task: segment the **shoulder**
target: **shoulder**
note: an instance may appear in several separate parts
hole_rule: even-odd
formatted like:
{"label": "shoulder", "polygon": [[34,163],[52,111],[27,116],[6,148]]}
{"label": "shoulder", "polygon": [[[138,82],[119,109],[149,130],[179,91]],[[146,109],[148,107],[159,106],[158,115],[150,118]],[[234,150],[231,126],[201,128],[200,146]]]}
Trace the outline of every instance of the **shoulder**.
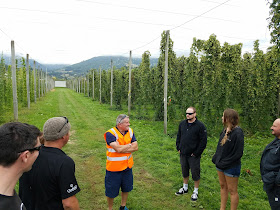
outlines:
{"label": "shoulder", "polygon": [[179,125],[180,126],[186,125],[186,120],[182,120]]}
{"label": "shoulder", "polygon": [[205,129],[206,129],[206,126],[204,125],[205,124],[198,120],[194,121],[196,122],[197,126],[201,127]]}
{"label": "shoulder", "polygon": [[234,128],[232,132],[232,134],[239,135],[243,135],[244,136],[243,130],[238,126]]}

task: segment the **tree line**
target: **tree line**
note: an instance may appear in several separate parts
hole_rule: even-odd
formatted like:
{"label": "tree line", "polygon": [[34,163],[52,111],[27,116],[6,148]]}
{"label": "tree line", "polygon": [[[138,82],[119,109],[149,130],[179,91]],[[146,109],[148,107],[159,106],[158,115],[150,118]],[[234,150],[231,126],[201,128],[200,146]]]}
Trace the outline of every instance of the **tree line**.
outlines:
{"label": "tree line", "polygon": [[[231,45],[226,42],[222,45],[214,34],[207,40],[193,39],[193,43],[188,57],[182,56],[178,58],[173,50],[173,42],[171,38],[169,40],[168,53],[168,120],[182,120],[185,116],[186,107],[193,106],[197,107],[199,118],[204,121],[210,131],[220,126],[221,122],[221,117],[225,108],[232,108],[237,110],[240,114],[242,126],[247,132],[254,133],[268,129],[274,119],[278,117],[280,109],[279,104],[279,81],[280,77],[279,58],[279,52],[276,46],[269,47],[266,53],[259,49],[259,40],[254,41],[254,48],[252,53],[247,52],[242,55],[242,43]],[[131,101],[132,107],[135,111],[135,117],[144,119],[163,120],[163,89],[166,35],[166,31],[161,34],[160,53],[157,66],[151,68],[150,61],[150,51],[145,51],[142,56],[142,62],[138,67],[132,69],[132,80]],[[67,83],[69,87],[90,97],[94,96],[95,100],[100,100],[101,103],[110,103],[111,79],[111,70],[91,69],[85,77],[76,78],[68,81]],[[113,69],[113,100],[114,108],[122,110],[126,105],[128,98],[128,67],[123,67],[119,69]],[[101,91],[100,88],[100,77],[101,79]]]}

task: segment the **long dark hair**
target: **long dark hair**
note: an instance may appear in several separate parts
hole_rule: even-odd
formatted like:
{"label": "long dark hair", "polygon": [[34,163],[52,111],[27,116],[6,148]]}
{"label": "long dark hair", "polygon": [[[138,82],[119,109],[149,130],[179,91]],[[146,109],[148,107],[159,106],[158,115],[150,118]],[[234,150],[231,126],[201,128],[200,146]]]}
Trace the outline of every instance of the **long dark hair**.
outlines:
{"label": "long dark hair", "polygon": [[239,117],[238,112],[233,109],[229,109],[224,110],[223,117],[223,124],[225,128],[225,129],[229,128],[228,131],[225,131],[225,135],[222,140],[221,143],[222,147],[225,144],[228,138],[228,136],[233,129],[239,124]]}

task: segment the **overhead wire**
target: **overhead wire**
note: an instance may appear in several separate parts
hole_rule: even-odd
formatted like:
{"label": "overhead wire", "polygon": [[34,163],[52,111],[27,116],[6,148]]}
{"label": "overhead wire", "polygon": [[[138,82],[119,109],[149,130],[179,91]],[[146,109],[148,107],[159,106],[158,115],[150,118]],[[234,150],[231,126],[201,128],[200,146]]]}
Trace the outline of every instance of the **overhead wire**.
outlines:
{"label": "overhead wire", "polygon": [[[213,3],[218,4],[212,8],[200,14],[181,24],[174,27],[172,25],[156,23],[151,23],[139,21],[134,21],[111,18],[97,17],[95,18],[98,18],[108,20],[119,21],[132,23],[143,24],[159,26],[163,26],[172,27],[174,28],[168,29],[171,31],[180,28],[184,29],[184,25],[196,19],[200,18],[205,17],[204,15],[214,10],[223,5],[227,4],[230,0],[225,1],[221,3],[215,1],[207,0],[200,0],[203,1],[209,2]],[[93,3],[98,4],[109,5],[127,8],[134,9],[149,11],[154,12],[158,12],[170,14],[181,15],[187,15],[191,16],[191,14],[187,14],[183,13],[168,11],[161,10],[151,9],[136,7],[122,5],[110,3],[106,3],[97,1],[81,0],[77,0],[75,1]],[[43,10],[36,10],[21,8],[1,7],[0,8],[9,9],[11,9],[27,11],[36,12],[40,12],[53,14],[68,15],[73,15],[73,14],[62,12],[55,12]],[[140,46],[133,49],[134,51],[142,48],[148,45],[149,45],[160,38],[162,36],[157,36],[157,37],[153,39],[145,44]],[[230,20],[220,19],[218,20],[229,21],[234,22],[236,21]],[[0,29],[5,35],[9,37],[2,29]],[[16,43],[24,52],[25,50]],[[214,19],[218,19],[219,18],[212,18]],[[126,53],[128,52],[124,53],[122,54],[128,54]],[[235,37],[230,37],[233,38]]]}
{"label": "overhead wire", "polygon": [[[186,24],[200,17],[205,14],[210,13],[208,12],[212,11],[217,8],[225,4],[231,0],[227,0],[223,2],[212,8],[189,20],[175,27],[170,29],[171,30],[169,31],[174,30],[181,27]],[[156,38],[144,45],[136,48],[133,50],[137,50],[146,46],[155,41],[159,38],[161,37],[159,36]],[[79,0],[82,1],[87,1],[85,0]]]}

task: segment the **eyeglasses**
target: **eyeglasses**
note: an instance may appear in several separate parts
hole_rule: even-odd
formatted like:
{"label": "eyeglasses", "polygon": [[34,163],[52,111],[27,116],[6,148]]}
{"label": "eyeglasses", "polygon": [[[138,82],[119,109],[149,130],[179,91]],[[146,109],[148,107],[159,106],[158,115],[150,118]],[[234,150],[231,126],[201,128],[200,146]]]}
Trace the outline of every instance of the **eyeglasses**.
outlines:
{"label": "eyeglasses", "polygon": [[69,122],[67,117],[63,117],[66,121],[65,122],[61,129],[58,131],[59,134],[61,131],[68,122]]}
{"label": "eyeglasses", "polygon": [[29,149],[25,149],[17,153],[21,153],[28,150],[30,152],[36,151],[34,150],[40,151],[40,150],[42,146],[43,145],[39,145],[39,146]]}
{"label": "eyeglasses", "polygon": [[191,115],[195,113],[193,113],[186,113],[186,115]]}

